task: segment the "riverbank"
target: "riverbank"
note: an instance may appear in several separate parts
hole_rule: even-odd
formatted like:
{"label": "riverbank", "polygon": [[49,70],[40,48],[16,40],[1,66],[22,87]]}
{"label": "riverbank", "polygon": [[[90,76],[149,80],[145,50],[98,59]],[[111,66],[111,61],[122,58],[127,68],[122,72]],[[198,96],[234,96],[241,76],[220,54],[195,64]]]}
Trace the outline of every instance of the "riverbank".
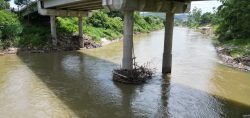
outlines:
{"label": "riverbank", "polygon": [[[49,17],[43,16],[36,14],[28,19],[25,17],[19,19],[16,14],[3,11],[13,15],[13,17],[4,17],[3,22],[8,21],[15,18],[18,26],[13,28],[11,23],[7,23],[5,24],[18,33],[13,34],[12,32],[3,32],[0,36],[0,50],[4,49],[1,53],[1,55],[8,54],[13,54],[21,52],[36,53],[46,53],[62,51],[67,51],[78,50],[81,48],[88,48],[86,49],[102,47],[102,45],[106,45],[122,38],[123,32],[123,13],[119,12],[111,12],[104,10],[96,10],[91,17],[85,17],[83,20],[83,31],[85,36],[88,36],[82,39],[78,36],[79,32],[78,23],[78,18],[74,17],[56,17],[57,27],[57,45],[56,47],[51,44],[53,44],[52,39],[50,35],[50,30]],[[135,20],[134,23],[134,33],[145,33],[164,28],[163,27],[163,19],[158,17],[150,16],[141,16],[139,12],[136,12],[134,15]],[[12,51],[13,47],[20,47],[16,51]],[[8,29],[2,29],[5,31],[13,31]]]}
{"label": "riverbank", "polygon": [[97,42],[93,40],[89,37],[85,36],[82,38],[76,36],[60,35],[58,39],[58,46],[54,46],[52,45],[52,41],[48,41],[45,46],[40,47],[32,46],[15,47],[11,47],[0,51],[0,55],[14,55],[20,53],[52,53],[66,51],[71,51],[83,49],[88,49],[99,48],[112,43],[116,42],[122,39],[119,38],[111,40],[107,40],[106,38],[102,38],[99,42]]}
{"label": "riverbank", "polygon": [[[64,34],[58,36],[58,46],[56,47],[52,45],[52,39],[48,39],[49,41],[45,44],[46,45],[41,47],[31,46],[15,47],[11,47],[4,50],[0,50],[0,56],[7,55],[15,55],[20,53],[24,54],[39,53],[52,53],[68,51],[72,51],[84,49],[89,49],[100,48],[107,45],[117,42],[118,42],[122,40],[122,36],[121,38],[115,38],[112,40],[107,39],[105,38],[101,38],[100,41],[96,41],[92,39],[92,38],[88,36],[83,36],[85,37],[81,38],[77,36],[71,36]],[[150,33],[150,32],[135,32],[134,35],[139,35],[143,34]],[[151,32],[157,31],[159,30],[152,30]]]}
{"label": "riverbank", "polygon": [[244,71],[250,72],[250,43],[242,41],[236,41],[239,43],[234,43],[233,44],[234,40],[226,42],[217,42],[215,45],[217,52],[219,56],[225,63],[231,67],[237,68]]}
{"label": "riverbank", "polygon": [[[163,38],[165,34],[163,30],[140,36],[136,36],[134,45],[138,64],[143,64],[149,61],[152,68],[156,69],[155,75],[145,85],[125,85],[112,81],[112,70],[120,67],[120,63],[122,59],[122,42],[111,44],[99,49],[89,50],[85,53],[77,51],[62,53],[36,54],[32,54],[5,56],[0,57],[0,104],[0,109],[1,117],[21,117],[25,118],[48,117],[52,117],[59,118],[63,116],[68,117],[82,118],[87,117],[104,117],[111,118],[122,117],[126,118],[133,117],[165,117],[170,116],[177,117],[182,117],[189,116],[193,118],[205,117],[207,116],[216,118],[217,117],[231,116],[237,118],[247,113],[250,109],[247,105],[250,105],[249,87],[250,79],[250,73],[241,72],[221,65],[216,61],[217,57],[210,40],[194,31],[191,31],[186,28],[174,28],[174,55],[173,72],[171,76],[162,76],[161,71],[161,65],[163,46]],[[237,112],[230,112],[236,109],[237,107]],[[23,108],[20,113],[19,108]]]}
{"label": "riverbank", "polygon": [[199,27],[196,31],[200,32],[204,35],[211,37],[214,41],[214,45],[216,49],[218,55],[226,65],[227,65],[234,68],[241,69],[239,70],[250,72],[250,40],[246,39],[242,39],[226,41],[223,42],[218,40],[218,39],[215,35],[213,28],[214,27]]}

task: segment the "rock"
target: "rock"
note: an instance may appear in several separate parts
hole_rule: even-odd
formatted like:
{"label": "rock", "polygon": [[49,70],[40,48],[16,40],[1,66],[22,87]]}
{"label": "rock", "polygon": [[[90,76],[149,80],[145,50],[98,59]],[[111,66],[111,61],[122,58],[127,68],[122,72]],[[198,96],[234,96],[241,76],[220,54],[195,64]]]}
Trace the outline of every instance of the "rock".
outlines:
{"label": "rock", "polygon": [[[93,48],[97,48],[102,46],[101,44],[94,42],[96,41],[91,40],[91,38],[86,36],[82,37],[69,35],[67,34],[61,34],[58,36],[58,40],[57,45],[55,48],[52,44],[52,39],[51,37],[47,37],[50,39],[46,44],[45,46],[41,47],[34,47],[30,45],[23,47],[20,49],[24,52],[33,53],[46,53],[53,52],[64,51],[68,51],[79,50],[80,48],[86,48],[88,49]],[[14,49],[9,49],[12,50]],[[84,47],[83,46],[84,43]]]}
{"label": "rock", "polygon": [[247,58],[246,56],[242,57],[240,57],[234,58],[228,55],[230,55],[229,51],[230,53],[229,49],[230,51],[230,47],[223,48],[221,47],[216,47],[216,49],[218,53],[218,54],[226,64],[232,67],[242,69],[240,70],[249,71],[250,73],[250,59],[249,55]]}

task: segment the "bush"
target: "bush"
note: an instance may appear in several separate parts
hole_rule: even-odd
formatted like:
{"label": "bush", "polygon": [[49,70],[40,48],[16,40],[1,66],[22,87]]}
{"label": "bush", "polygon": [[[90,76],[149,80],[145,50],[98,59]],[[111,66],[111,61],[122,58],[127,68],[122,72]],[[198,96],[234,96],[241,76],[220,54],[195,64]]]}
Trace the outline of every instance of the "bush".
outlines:
{"label": "bush", "polygon": [[67,18],[57,17],[58,25],[59,23],[58,27],[58,31],[60,32],[64,32],[72,34],[76,33],[78,30],[78,24],[77,26],[78,22],[78,19],[73,17]]}
{"label": "bush", "polygon": [[48,40],[48,36],[50,35],[50,30],[49,26],[43,26],[39,25],[39,26],[23,24],[23,26],[24,28],[20,39],[16,41],[19,47],[20,46],[44,46]]}
{"label": "bush", "polygon": [[140,16],[139,13],[135,13],[134,16],[134,21],[135,19],[134,24],[134,31],[137,32],[145,32],[149,31],[149,24],[143,19],[144,18]]}
{"label": "bush", "polygon": [[9,5],[8,0],[0,0],[0,10],[6,9],[10,8],[10,3]]}
{"label": "bush", "polygon": [[93,26],[94,27],[108,29],[113,29],[111,30],[122,32],[123,22],[122,24],[122,19],[119,17],[109,17],[108,14],[102,11],[96,11],[91,17],[87,19],[87,25]]}
{"label": "bush", "polygon": [[18,17],[14,14],[4,10],[0,10],[0,40],[2,43],[3,48],[6,48],[13,45],[13,40],[14,42],[15,38],[17,38],[22,31],[22,27],[19,20],[18,21]]}
{"label": "bush", "polygon": [[250,17],[249,13],[250,11],[249,0],[221,0],[223,4],[218,9],[218,14],[217,16],[219,20],[218,19],[218,24],[219,26],[216,32],[219,36],[220,41],[223,41],[235,39],[245,39],[250,38]]}
{"label": "bush", "polygon": [[[101,38],[106,38],[110,40],[111,40],[122,37],[123,27],[123,15],[119,12],[108,12],[104,10],[98,10],[94,12],[92,16],[88,18],[84,18],[83,23],[84,29],[84,34],[85,34],[91,37],[96,41],[100,41]],[[146,17],[143,17],[138,14],[140,13],[135,13],[134,17],[135,17],[134,27],[134,31],[137,32],[147,32],[153,30],[159,29],[163,27],[163,20],[157,17],[150,16]],[[73,34],[78,34],[78,19],[76,18],[65,18],[59,17],[57,18],[58,24],[58,31],[61,32]]]}

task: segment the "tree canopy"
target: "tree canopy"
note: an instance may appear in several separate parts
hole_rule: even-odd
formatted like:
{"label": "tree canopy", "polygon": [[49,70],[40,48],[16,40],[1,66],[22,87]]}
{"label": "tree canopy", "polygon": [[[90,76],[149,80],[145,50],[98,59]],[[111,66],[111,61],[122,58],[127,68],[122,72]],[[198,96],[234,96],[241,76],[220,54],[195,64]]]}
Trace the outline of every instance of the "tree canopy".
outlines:
{"label": "tree canopy", "polygon": [[217,34],[218,34],[220,39],[223,40],[237,39],[244,38],[242,39],[249,38],[250,38],[250,4],[249,0],[221,0],[222,4],[218,9],[218,11],[217,16],[219,20],[218,23],[219,26],[217,30]]}
{"label": "tree canopy", "polygon": [[11,8],[10,7],[9,1],[11,0],[0,0],[0,10],[7,9]]}

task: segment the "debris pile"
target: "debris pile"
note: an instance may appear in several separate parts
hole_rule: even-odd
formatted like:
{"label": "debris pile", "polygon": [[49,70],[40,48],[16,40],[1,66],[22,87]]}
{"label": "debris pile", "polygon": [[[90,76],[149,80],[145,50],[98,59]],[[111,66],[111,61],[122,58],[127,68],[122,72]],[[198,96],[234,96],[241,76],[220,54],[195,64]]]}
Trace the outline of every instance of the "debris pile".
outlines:
{"label": "debris pile", "polygon": [[128,84],[140,84],[144,83],[148,80],[152,78],[154,74],[154,70],[156,69],[152,69],[148,68],[149,67],[145,65],[143,66],[139,66],[135,65],[134,68],[135,69],[129,70],[119,68],[121,69],[115,69],[113,72],[113,79],[114,81],[123,83]]}

